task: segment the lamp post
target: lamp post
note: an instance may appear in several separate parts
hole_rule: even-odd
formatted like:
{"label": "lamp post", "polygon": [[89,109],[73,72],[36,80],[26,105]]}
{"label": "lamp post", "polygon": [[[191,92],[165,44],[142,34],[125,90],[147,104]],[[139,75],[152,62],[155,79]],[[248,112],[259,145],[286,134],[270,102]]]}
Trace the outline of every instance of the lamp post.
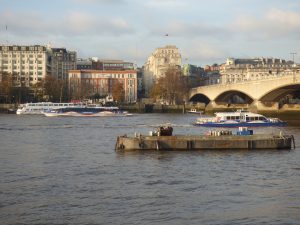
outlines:
{"label": "lamp post", "polygon": [[[291,54],[292,55],[293,59],[293,66],[295,66],[294,57],[297,53],[293,52],[289,54]],[[293,68],[293,82],[296,82],[295,72]]]}
{"label": "lamp post", "polygon": [[292,55],[293,60],[293,64],[295,64],[294,60],[294,56],[298,53],[293,52],[289,53]]}

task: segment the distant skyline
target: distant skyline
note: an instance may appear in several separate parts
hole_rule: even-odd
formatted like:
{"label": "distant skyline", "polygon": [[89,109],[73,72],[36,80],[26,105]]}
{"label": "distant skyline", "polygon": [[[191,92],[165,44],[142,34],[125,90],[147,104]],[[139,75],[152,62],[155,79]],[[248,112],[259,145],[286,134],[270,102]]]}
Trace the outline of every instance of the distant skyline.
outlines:
{"label": "distant skyline", "polygon": [[141,66],[145,63],[148,57],[156,48],[168,45],[177,45],[182,55],[182,63],[189,63],[201,66],[210,65],[214,63],[223,63],[229,57],[239,58],[270,57],[292,60],[294,52],[295,62],[300,62],[300,0],[294,0],[212,0],[208,1],[200,0],[51,0],[0,0],[0,40],[1,44],[31,45],[36,44],[45,45],[49,43],[54,47],[65,47],[70,50],[75,50],[79,58],[96,57],[103,59],[119,59],[136,63]]}

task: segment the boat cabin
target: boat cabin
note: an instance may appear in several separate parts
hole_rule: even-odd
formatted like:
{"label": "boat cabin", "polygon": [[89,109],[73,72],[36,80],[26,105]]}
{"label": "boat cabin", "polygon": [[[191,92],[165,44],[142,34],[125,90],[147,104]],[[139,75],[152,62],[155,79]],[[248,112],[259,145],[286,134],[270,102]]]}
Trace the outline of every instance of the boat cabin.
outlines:
{"label": "boat cabin", "polygon": [[241,122],[241,121],[245,122],[256,121],[266,121],[268,120],[266,117],[259,114],[255,114],[255,113],[240,111],[242,112],[228,112],[216,113],[216,117],[217,117],[219,121],[236,121]]}

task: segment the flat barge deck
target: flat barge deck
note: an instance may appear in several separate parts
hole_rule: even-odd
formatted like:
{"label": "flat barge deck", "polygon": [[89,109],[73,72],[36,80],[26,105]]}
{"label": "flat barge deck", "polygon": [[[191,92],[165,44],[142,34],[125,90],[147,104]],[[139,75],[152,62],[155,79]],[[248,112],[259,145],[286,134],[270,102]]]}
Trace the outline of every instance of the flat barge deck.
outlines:
{"label": "flat barge deck", "polygon": [[223,135],[219,136],[211,135],[198,135],[190,136],[184,135],[162,136],[139,135],[132,137],[125,136],[118,136],[115,147],[116,151],[139,150],[194,150],[233,149],[290,149],[295,148],[295,144],[293,135],[278,135],[264,134],[242,135],[232,135]]}

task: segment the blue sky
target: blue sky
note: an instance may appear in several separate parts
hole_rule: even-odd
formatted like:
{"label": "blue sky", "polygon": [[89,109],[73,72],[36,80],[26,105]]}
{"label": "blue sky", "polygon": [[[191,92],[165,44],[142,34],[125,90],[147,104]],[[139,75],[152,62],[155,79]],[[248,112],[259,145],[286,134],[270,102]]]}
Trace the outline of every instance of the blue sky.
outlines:
{"label": "blue sky", "polygon": [[300,63],[300,0],[211,0],[207,1],[199,0],[0,0],[0,44],[22,44],[26,45],[39,44],[44,45],[50,42],[53,47],[64,47],[78,52],[78,57],[85,58],[94,56],[105,59],[119,59],[134,62],[141,66],[146,62],[147,58],[156,48],[170,44],[177,45],[182,55],[183,63],[190,63],[202,66],[215,63],[223,63],[229,57],[241,58],[256,57],[272,57],[292,60],[291,52],[296,52],[295,61]]}

